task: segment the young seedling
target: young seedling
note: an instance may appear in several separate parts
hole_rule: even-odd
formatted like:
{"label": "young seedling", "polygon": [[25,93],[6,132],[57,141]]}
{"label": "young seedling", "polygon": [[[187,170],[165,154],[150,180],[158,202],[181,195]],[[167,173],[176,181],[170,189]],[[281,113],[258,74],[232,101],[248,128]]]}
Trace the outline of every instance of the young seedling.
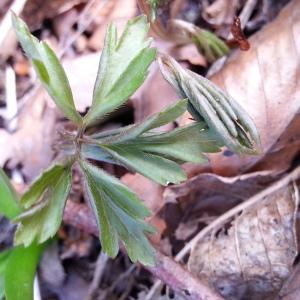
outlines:
{"label": "young seedling", "polygon": [[[129,21],[121,37],[117,38],[117,31],[115,25],[110,25],[107,30],[104,47],[101,56],[97,78],[95,83],[92,104],[84,118],[76,111],[71,90],[65,73],[55,54],[45,42],[41,42],[31,35],[25,23],[13,14],[13,24],[19,40],[26,54],[31,61],[40,80],[58,107],[70,121],[77,125],[77,133],[66,133],[58,145],[60,154],[55,162],[42,174],[34,182],[21,199],[20,203],[24,211],[14,220],[19,223],[15,236],[15,244],[28,246],[34,243],[42,243],[55,235],[62,221],[64,207],[70,191],[72,179],[71,175],[72,165],[77,164],[82,172],[88,201],[93,211],[98,224],[102,248],[110,257],[115,257],[119,250],[119,241],[122,241],[132,261],[150,265],[154,264],[154,251],[145,234],[154,232],[154,228],[147,224],[144,219],[151,214],[138,197],[126,186],[117,179],[93,164],[91,160],[121,165],[132,171],[137,172],[162,185],[184,181],[186,176],[180,165],[185,162],[202,163],[207,160],[204,153],[217,152],[226,140],[229,134],[220,131],[215,124],[220,118],[224,121],[222,110],[218,110],[215,119],[207,119],[195,97],[188,89],[194,90],[193,84],[198,77],[182,70],[175,64],[175,73],[165,77],[178,89],[185,100],[181,100],[162,111],[147,118],[144,122],[109,131],[99,132],[89,135],[86,129],[125,103],[144,81],[148,73],[149,67],[156,57],[156,50],[150,47],[151,42],[147,35],[149,28],[145,15]],[[156,129],[175,120],[185,112],[188,107],[197,113],[197,121],[189,125],[177,128],[171,131],[162,133]],[[254,144],[244,142],[245,137],[241,132],[254,127],[252,120],[245,117],[238,124],[238,135],[230,138],[244,141],[242,149],[254,148]],[[205,88],[209,97],[220,97],[220,91],[204,80]],[[226,111],[236,111],[231,117],[239,116],[236,106],[229,108],[233,103],[224,100],[222,95],[221,100]],[[185,76],[192,78],[190,87],[186,81]],[[226,143],[230,146],[236,144]]]}

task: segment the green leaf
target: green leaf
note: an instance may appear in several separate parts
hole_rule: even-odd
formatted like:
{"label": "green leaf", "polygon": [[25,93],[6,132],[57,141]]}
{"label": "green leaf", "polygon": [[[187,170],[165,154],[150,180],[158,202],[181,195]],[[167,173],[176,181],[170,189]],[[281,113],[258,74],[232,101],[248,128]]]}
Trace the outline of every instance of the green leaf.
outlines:
{"label": "green leaf", "polygon": [[117,41],[117,33],[115,25],[110,25],[107,30],[104,47],[101,56],[98,73],[94,89],[93,100],[92,105],[88,113],[84,119],[84,124],[89,125],[106,114],[112,111],[124,103],[137,89],[144,81],[148,73],[148,69],[156,55],[156,50],[150,47],[150,39],[146,38],[149,28],[147,21],[145,16],[140,16],[128,22],[126,27],[121,37]]}
{"label": "green leaf", "polygon": [[203,53],[203,54],[207,59],[209,62],[213,62],[217,59],[228,54],[229,52],[229,48],[224,41],[223,41],[219,38],[213,33],[209,31],[200,28],[196,26],[193,27],[195,27],[195,31],[192,35],[192,41],[194,42],[198,49],[199,53]]}
{"label": "green leaf", "polygon": [[[66,166],[63,171],[53,179],[48,178],[49,172],[48,170],[45,175],[49,180],[47,186],[45,183],[41,184],[43,180],[38,179],[33,186],[27,193],[29,201],[33,203],[34,199],[30,197],[42,196],[41,199],[27,210],[20,214],[14,221],[21,223],[18,226],[15,236],[15,244],[23,244],[27,246],[34,242],[41,243],[54,236],[59,228],[62,220],[64,207],[71,187],[71,171],[69,166]],[[41,185],[45,188],[44,192],[41,192]]]}
{"label": "green leaf", "polygon": [[34,68],[42,83],[52,98],[65,115],[68,118],[79,125],[83,122],[75,107],[72,94],[68,80],[61,64],[55,54],[45,42],[40,42],[32,35],[30,33],[25,23],[13,13],[12,16],[13,25],[19,41],[26,54],[33,64]]}
{"label": "green leaf", "polygon": [[194,123],[193,124],[178,128],[170,132],[145,136],[140,137],[127,143],[124,147],[127,149],[135,150],[134,149],[150,153],[161,155],[169,159],[177,160],[185,162],[202,163],[207,161],[206,157],[203,153],[214,153],[220,151],[220,145],[215,134],[211,130],[207,129],[205,123]]}
{"label": "green leaf", "polygon": [[144,264],[149,265],[154,265],[154,251],[146,237],[145,232],[153,233],[154,231],[152,227],[146,224],[142,219],[149,215],[149,212],[135,194],[119,181],[115,178],[85,161],[80,161],[80,165],[85,175],[86,184],[89,197],[88,199],[96,217],[100,233],[100,239],[103,250],[111,257],[115,257],[119,251],[118,240],[119,237],[123,241],[129,256],[133,262],[139,261]]}
{"label": "green leaf", "polygon": [[129,140],[134,138],[149,130],[160,127],[171,122],[175,120],[179,117],[186,111],[187,107],[187,100],[178,100],[175,104],[169,106],[162,111],[153,115],[149,117],[144,121],[140,123],[135,124],[120,128],[104,131],[105,132],[96,133],[90,136],[94,139],[102,140],[105,138],[112,141],[119,142]]}
{"label": "green leaf", "polygon": [[55,183],[57,181],[57,177],[61,176],[65,169],[65,165],[55,164],[50,167],[39,176],[30,187],[23,195],[20,201],[21,204],[23,208],[27,209],[39,200],[42,195],[48,186]]}
{"label": "green leaf", "polygon": [[7,250],[0,252],[0,299],[2,299],[5,295],[5,274],[6,268],[10,255],[12,251],[10,250]]}
{"label": "green leaf", "polygon": [[171,122],[175,120],[185,112],[187,107],[187,100],[180,100],[175,104],[168,107],[163,111],[153,115],[148,118],[143,122],[139,124],[134,125],[130,128],[128,130],[124,130],[120,135],[112,139],[114,142],[120,143],[131,140],[137,137],[143,133],[152,129],[160,127]]}
{"label": "green leaf", "polygon": [[122,165],[145,176],[158,183],[164,185],[171,183],[178,183],[186,179],[184,172],[177,163],[188,162],[201,163],[207,160],[204,153],[220,152],[220,144],[215,134],[207,128],[204,122],[191,125],[179,128],[167,133],[157,133],[150,130],[159,127],[172,121],[179,117],[186,110],[187,104],[187,100],[180,100],[175,104],[158,113],[151,116],[142,123],[111,131],[95,134],[89,137],[82,146],[81,152],[83,157]]}
{"label": "green leaf", "polygon": [[[33,245],[27,248],[18,247],[0,252],[0,300],[5,296],[7,300],[33,300],[33,282],[37,265],[43,246]],[[16,193],[9,180],[1,168],[0,171],[0,213],[11,219],[17,216],[21,210],[17,203],[18,203],[18,198]]]}
{"label": "green leaf", "polygon": [[18,198],[16,193],[9,180],[3,170],[0,167],[0,214],[2,214],[8,218],[8,219],[12,219],[13,218],[20,213],[21,210],[18,203]]}
{"label": "green leaf", "polygon": [[138,149],[134,149],[130,148],[130,145],[124,144],[110,144],[108,145],[102,145],[103,149],[107,150],[107,151],[115,160],[123,165],[129,169],[135,171],[156,182],[162,185],[167,185],[170,183],[174,183],[176,184],[186,180],[186,176],[184,172],[178,164],[173,161],[155,154],[144,152]]}
{"label": "green leaf", "polygon": [[[21,247],[17,247],[9,251],[10,252],[5,266],[4,279],[4,284],[6,300],[33,300],[33,284],[36,270],[42,250],[44,249],[44,245],[38,245],[34,244],[27,248]],[[1,266],[1,260],[0,263]]]}

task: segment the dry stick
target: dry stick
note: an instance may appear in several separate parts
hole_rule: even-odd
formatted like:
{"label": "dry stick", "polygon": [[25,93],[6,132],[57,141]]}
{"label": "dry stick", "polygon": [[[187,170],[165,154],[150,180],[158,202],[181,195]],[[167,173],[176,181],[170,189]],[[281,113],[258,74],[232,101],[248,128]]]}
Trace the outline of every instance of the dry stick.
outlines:
{"label": "dry stick", "polygon": [[96,264],[94,275],[92,282],[90,285],[88,293],[87,300],[90,300],[94,299],[95,295],[96,292],[101,282],[104,272],[107,262],[109,258],[102,250],[98,257]]}
{"label": "dry stick", "polygon": [[91,1],[87,3],[87,4],[81,13],[78,18],[78,28],[74,34],[69,38],[67,40],[63,48],[58,56],[62,57],[69,48],[79,37],[88,27],[96,18],[97,14],[110,2],[107,0],[101,0],[100,4],[98,0],[91,0]]}
{"label": "dry stick", "polygon": [[248,0],[244,6],[239,16],[241,23],[241,28],[244,29],[254,10],[257,3],[257,0]]}
{"label": "dry stick", "polygon": [[[216,293],[213,289],[209,287],[208,283],[195,277],[182,266],[171,258],[164,255],[156,249],[156,265],[153,267],[144,267],[156,277],[162,280],[166,284],[170,286],[174,291],[184,295],[186,299],[193,300],[225,300]],[[92,213],[88,206],[68,201],[66,207],[64,214],[64,222],[91,234],[99,235],[98,229]]]}
{"label": "dry stick", "polygon": [[110,287],[102,291],[101,296],[100,294],[97,300],[104,300],[109,299],[108,296],[109,294],[113,292],[116,287],[120,284],[120,282],[124,281],[132,272],[136,270],[137,266],[134,264],[132,264],[125,272],[120,274],[116,280],[112,283]]}

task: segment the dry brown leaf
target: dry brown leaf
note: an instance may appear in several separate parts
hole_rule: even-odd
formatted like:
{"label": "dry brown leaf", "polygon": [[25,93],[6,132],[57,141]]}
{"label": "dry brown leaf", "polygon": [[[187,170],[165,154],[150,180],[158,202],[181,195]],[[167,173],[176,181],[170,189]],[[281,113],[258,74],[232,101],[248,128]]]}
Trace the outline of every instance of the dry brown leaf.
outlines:
{"label": "dry brown leaf", "polygon": [[149,218],[149,222],[155,227],[157,231],[155,235],[150,236],[152,242],[158,244],[160,241],[162,232],[165,230],[166,226],[165,221],[157,214],[162,208],[164,204],[163,197],[163,187],[139,174],[138,173],[134,174],[127,173],[121,178],[122,182],[132,189],[139,197],[139,198],[143,200],[147,208],[149,208],[153,215]]}
{"label": "dry brown leaf", "polygon": [[46,18],[52,18],[70,9],[79,4],[84,3],[89,1],[85,0],[53,0],[49,1],[41,0],[28,0],[22,14],[23,17],[31,30],[35,30],[42,25],[42,21]]}
{"label": "dry brown leaf", "polygon": [[104,10],[100,16],[96,20],[98,26],[94,32],[89,40],[88,45],[90,49],[94,50],[98,50],[102,49],[103,44],[106,30],[108,23],[113,22],[117,25],[121,33],[124,28],[128,20],[136,15],[137,11],[137,5],[135,0],[118,0],[116,1],[109,1],[108,9]]}
{"label": "dry brown leaf", "polygon": [[189,216],[196,215],[194,216],[199,217],[199,213],[208,212],[208,211],[213,212],[215,216],[221,214],[241,202],[251,197],[262,190],[267,186],[278,178],[278,177],[267,171],[257,172],[231,177],[224,177],[209,173],[203,173],[189,179],[184,183],[168,187],[164,190],[164,201],[167,203],[180,203],[180,204],[184,210],[190,209]]}
{"label": "dry brown leaf", "polygon": [[[203,173],[193,177],[181,184],[168,187],[164,192],[164,203],[177,203],[181,212],[177,225],[175,235],[178,240],[186,241],[196,234],[199,229],[209,224],[219,216],[261,191],[267,186],[271,184],[273,181],[277,180],[279,176],[274,176],[271,172],[256,172],[229,178],[220,176],[210,173]],[[175,219],[174,212],[171,219]]]}
{"label": "dry brown leaf", "polygon": [[297,300],[299,299],[300,289],[300,264],[298,264],[295,268],[290,276],[279,293],[277,298],[275,299],[278,300]]}
{"label": "dry brown leaf", "polygon": [[[179,98],[174,91],[164,79],[161,74],[156,64],[151,67],[151,72],[145,82],[133,96],[134,114],[135,121],[139,122],[143,120],[150,115],[159,112],[164,108],[173,103]],[[167,130],[172,128],[172,124],[168,124],[163,127]]]}
{"label": "dry brown leaf", "polygon": [[163,192],[163,187],[156,183],[152,181],[137,173],[136,174],[126,173],[121,179],[123,183],[131,188],[141,199],[145,201],[145,205],[154,213],[156,213],[162,208],[163,204],[162,194]]}
{"label": "dry brown leaf", "polygon": [[227,232],[223,229],[217,236],[205,241],[200,241],[192,250],[188,263],[188,267],[192,273],[200,277],[207,278],[226,299],[235,300],[262,300],[273,299],[281,287],[284,281],[289,275],[295,258],[297,254],[297,244],[295,228],[295,222],[298,203],[298,191],[293,185],[280,190],[277,192],[266,197],[262,203],[251,209],[243,212],[231,225]]}
{"label": "dry brown leaf", "polygon": [[64,68],[67,74],[68,79],[72,90],[75,104],[77,110],[81,112],[85,112],[87,108],[91,105],[92,99],[93,88],[95,81],[100,58],[100,52],[84,55],[79,56],[73,59],[66,59],[63,63]]}
{"label": "dry brown leaf", "polygon": [[[237,50],[231,55],[223,69],[210,79],[224,89],[246,109],[254,120],[260,133],[263,149],[263,155],[248,157],[235,155],[226,151],[220,154],[211,155],[211,163],[215,172],[224,175],[232,175],[244,172],[266,157],[267,153],[274,154],[278,149],[277,140],[285,139],[285,145],[281,144],[281,158],[286,162],[285,168],[289,165],[290,161],[285,160],[286,156],[291,157],[296,151],[294,147],[290,153],[292,144],[299,148],[299,130],[287,131],[289,126],[296,117],[300,107],[300,25],[300,0],[294,0],[284,8],[276,20],[266,26],[256,34],[249,39],[251,46],[250,51],[243,51]],[[268,167],[278,171],[283,165],[274,164]],[[290,155],[286,155],[283,149]]]}
{"label": "dry brown leaf", "polygon": [[173,56],[176,60],[181,61],[187,61],[193,65],[197,65],[205,67],[207,67],[207,62],[204,56],[201,55],[198,50],[195,44],[185,44],[187,45],[179,46],[180,47],[174,49],[174,54],[172,50],[171,56]]}
{"label": "dry brown leaf", "polygon": [[216,25],[227,25],[231,24],[232,21],[234,16],[236,15],[236,11],[240,8],[241,4],[241,1],[235,0],[231,1],[223,0],[218,0],[213,2],[210,6],[206,7],[203,12],[202,15],[205,20],[211,24]]}
{"label": "dry brown leaf", "polygon": [[54,107],[49,107],[46,100],[45,92],[40,90],[37,94],[33,95],[31,99],[26,100],[26,104],[22,108],[18,117],[18,128],[16,132],[10,134],[3,130],[0,132],[1,166],[7,161],[9,161],[9,167],[13,168],[20,164],[22,165],[22,172],[29,181],[35,178],[45,168],[49,165],[52,160],[54,154],[51,148],[54,136],[55,136],[55,124],[57,117],[57,109]]}

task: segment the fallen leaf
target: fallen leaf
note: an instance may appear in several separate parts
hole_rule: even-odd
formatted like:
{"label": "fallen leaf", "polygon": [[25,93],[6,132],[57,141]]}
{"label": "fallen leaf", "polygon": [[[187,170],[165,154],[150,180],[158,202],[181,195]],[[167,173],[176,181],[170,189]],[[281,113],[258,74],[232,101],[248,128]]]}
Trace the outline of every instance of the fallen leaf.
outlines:
{"label": "fallen leaf", "polygon": [[[66,72],[71,88],[73,93],[74,101],[76,108],[79,112],[85,112],[87,108],[91,105],[92,99],[93,87],[94,85],[100,58],[100,52],[85,55],[81,55],[73,59],[66,59],[63,63],[64,68]],[[73,71],[76,70],[76,72]]]}
{"label": "fallen leaf", "polygon": [[126,173],[121,179],[122,182],[129,187],[144,201],[146,206],[154,213],[156,213],[162,208],[163,204],[162,194],[163,192],[163,187],[156,183],[152,181],[137,173],[136,174]]}
{"label": "fallen leaf", "polygon": [[[210,202],[217,215],[222,213],[238,203],[252,196],[264,188],[279,177],[267,171],[263,171],[261,172],[257,172],[231,177],[225,177],[213,174],[214,173],[203,173],[193,177],[181,184],[171,186],[166,188],[163,195],[165,203],[180,203],[185,210],[188,205],[195,205],[199,206],[199,211],[207,211],[207,206]],[[194,208],[195,216],[197,213]]]}
{"label": "fallen leaf", "polygon": [[33,180],[44,168],[48,167],[53,158],[54,154],[51,148],[53,140],[55,136],[55,125],[58,114],[56,107],[51,108],[46,101],[45,91],[40,90],[33,96],[32,94],[27,96],[33,98],[26,99],[23,107],[22,107],[18,116],[18,127],[15,133],[8,133],[3,130],[0,131],[1,167],[9,160],[8,166],[13,169],[20,163],[22,166],[22,172],[29,181]]}
{"label": "fallen leaf", "polygon": [[113,22],[118,28],[119,32],[122,32],[125,27],[127,20],[135,16],[137,12],[137,5],[135,0],[119,0],[117,1],[109,1],[108,6],[107,4],[108,9],[104,10],[100,16],[96,20],[98,24],[97,28],[93,32],[88,42],[88,45],[90,49],[98,51],[102,48],[104,41],[105,34],[108,23]]}
{"label": "fallen leaf", "polygon": [[298,203],[298,191],[293,185],[284,188],[273,194],[269,195],[256,207],[245,211],[233,221],[228,230],[221,230],[216,236],[206,240],[198,242],[192,250],[188,263],[188,267],[191,272],[199,277],[207,278],[227,300],[262,300],[273,299],[289,275],[297,253],[297,244],[295,228],[296,214]]}
{"label": "fallen leaf", "polygon": [[[150,74],[149,74],[147,79],[143,85],[133,96],[134,116],[135,122],[139,122],[145,120],[145,118],[155,113],[159,112],[165,108],[169,105],[176,102],[178,100],[178,96],[176,94],[166,81],[163,78],[156,64],[151,68]],[[169,130],[175,127],[171,124],[168,124],[160,128],[165,130]]]}
{"label": "fallen leaf", "polygon": [[294,269],[292,273],[280,291],[276,300],[296,300],[299,298],[300,288],[300,264],[298,263]]}
{"label": "fallen leaf", "polygon": [[38,29],[42,25],[42,21],[46,18],[52,18],[60,14],[69,10],[78,4],[88,2],[87,0],[54,0],[50,1],[38,0],[29,0],[26,4],[23,11],[22,15],[25,21],[29,27],[31,31]]}
{"label": "fallen leaf", "polygon": [[175,49],[174,53],[171,53],[171,54],[176,60],[181,61],[187,61],[191,63],[193,65],[197,65],[205,67],[207,67],[207,62],[204,56],[201,55],[198,50],[195,44],[188,44],[181,46],[176,49]]}

